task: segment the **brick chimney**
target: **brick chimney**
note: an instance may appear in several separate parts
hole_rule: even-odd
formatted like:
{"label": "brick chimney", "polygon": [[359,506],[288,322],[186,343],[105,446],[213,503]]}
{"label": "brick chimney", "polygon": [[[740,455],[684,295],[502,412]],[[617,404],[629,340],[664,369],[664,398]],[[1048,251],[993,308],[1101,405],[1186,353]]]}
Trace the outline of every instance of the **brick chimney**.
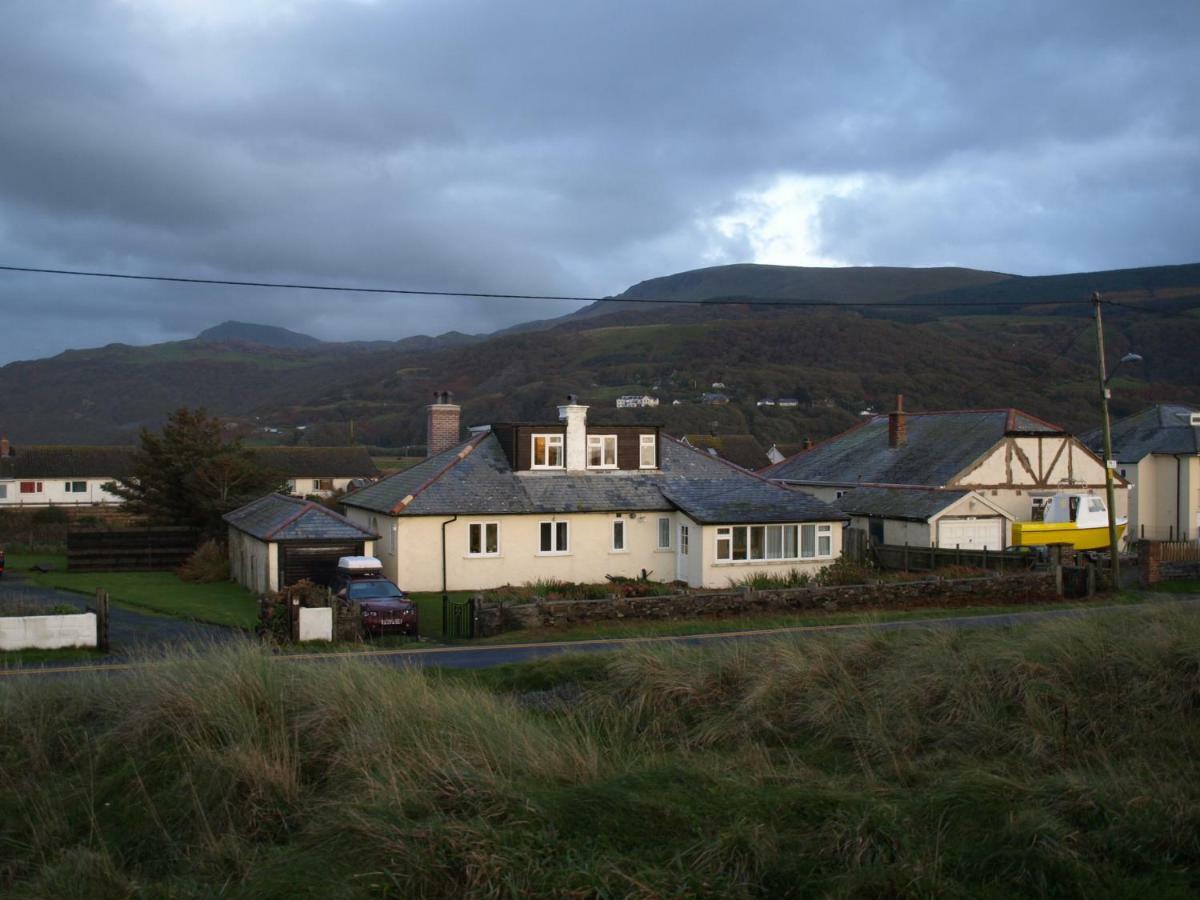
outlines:
{"label": "brick chimney", "polygon": [[427,457],[436,455],[457,445],[460,441],[460,425],[461,407],[452,402],[452,393],[445,391],[434,392],[434,402],[427,407]]}
{"label": "brick chimney", "polygon": [[888,415],[888,433],[889,447],[893,449],[899,448],[905,445],[907,441],[907,427],[906,418],[903,408],[903,394],[898,394],[896,398],[896,409]]}
{"label": "brick chimney", "polygon": [[10,443],[6,436],[0,437],[0,457],[6,457],[10,455]]}
{"label": "brick chimney", "polygon": [[587,460],[587,414],[588,406],[579,404],[574,394],[566,396],[566,403],[558,407],[559,419],[566,422],[565,447],[565,467],[567,471],[585,471]]}

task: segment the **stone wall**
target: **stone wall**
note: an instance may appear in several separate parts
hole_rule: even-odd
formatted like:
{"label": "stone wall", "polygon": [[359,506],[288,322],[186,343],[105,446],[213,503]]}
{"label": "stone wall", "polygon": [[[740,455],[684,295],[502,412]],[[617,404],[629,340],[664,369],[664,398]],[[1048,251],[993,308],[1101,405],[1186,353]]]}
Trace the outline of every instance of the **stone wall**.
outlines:
{"label": "stone wall", "polygon": [[726,617],[769,612],[897,610],[922,607],[954,607],[974,605],[1013,605],[1052,602],[1059,599],[1055,572],[1037,572],[995,577],[801,588],[773,590],[682,593],[664,596],[573,601],[543,601],[513,605],[498,604],[481,594],[477,609],[477,635],[486,636],[519,629],[615,620]]}

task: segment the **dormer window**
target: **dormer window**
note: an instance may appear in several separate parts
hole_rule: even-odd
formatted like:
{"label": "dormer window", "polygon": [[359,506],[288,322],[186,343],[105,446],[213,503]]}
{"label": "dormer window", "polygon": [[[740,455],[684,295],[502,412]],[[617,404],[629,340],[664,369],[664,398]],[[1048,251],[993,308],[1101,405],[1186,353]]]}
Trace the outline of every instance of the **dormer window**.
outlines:
{"label": "dormer window", "polygon": [[531,469],[560,469],[564,467],[564,434],[533,434],[531,438],[532,444]]}
{"label": "dormer window", "polygon": [[639,451],[639,467],[644,469],[657,468],[656,438],[656,434],[640,434]]}
{"label": "dormer window", "polygon": [[587,435],[587,468],[608,469],[615,469],[617,465],[617,435]]}

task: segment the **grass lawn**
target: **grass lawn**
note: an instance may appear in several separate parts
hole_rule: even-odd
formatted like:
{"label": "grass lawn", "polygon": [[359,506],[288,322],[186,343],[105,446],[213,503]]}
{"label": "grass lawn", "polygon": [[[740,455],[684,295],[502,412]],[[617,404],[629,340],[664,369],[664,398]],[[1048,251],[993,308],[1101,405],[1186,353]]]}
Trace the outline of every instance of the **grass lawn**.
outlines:
{"label": "grass lawn", "polygon": [[92,648],[64,648],[62,649],[33,649],[17,651],[0,652],[0,668],[15,667],[48,663],[95,661],[105,660],[106,654]]}
{"label": "grass lawn", "polygon": [[471,642],[479,644],[502,644],[536,642],[594,640],[733,632],[737,631],[828,626],[919,619],[951,618],[1058,609],[1083,608],[1096,605],[1135,604],[1144,601],[1135,594],[1122,594],[1115,596],[1102,596],[1090,601],[1069,601],[1060,603],[995,606],[945,607],[918,608],[889,612],[872,611],[835,613],[767,614],[721,618],[710,617],[666,620],[607,621],[581,625],[518,630]]}
{"label": "grass lawn", "polygon": [[[417,605],[418,612],[419,632],[422,637],[440,638],[443,634],[442,609],[442,594],[438,592],[418,592],[409,594],[409,598]],[[447,594],[453,600],[464,599],[474,595],[476,591],[452,591]]]}
{"label": "grass lawn", "polygon": [[1200,580],[1196,579],[1177,579],[1156,583],[1151,589],[1157,592],[1170,593],[1189,593],[1200,594]]}
{"label": "grass lawn", "polygon": [[[8,557],[8,567],[33,584],[94,596],[97,589],[107,590],[114,604],[132,609],[233,627],[252,629],[257,623],[257,602],[252,593],[233,583],[194,584],[182,581],[170,572],[66,572],[66,556],[15,556]],[[35,563],[54,566],[54,571],[43,573],[27,571]]]}

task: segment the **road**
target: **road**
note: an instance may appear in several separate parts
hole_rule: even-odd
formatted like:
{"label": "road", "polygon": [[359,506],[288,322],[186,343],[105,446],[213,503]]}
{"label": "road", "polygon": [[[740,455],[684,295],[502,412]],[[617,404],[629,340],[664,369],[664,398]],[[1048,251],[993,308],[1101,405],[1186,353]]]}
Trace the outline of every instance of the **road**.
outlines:
{"label": "road", "polygon": [[[885,622],[723,632],[696,635],[558,642],[517,643],[501,645],[410,648],[394,650],[368,651],[359,654],[320,652],[279,655],[279,661],[306,662],[353,659],[398,667],[424,667],[435,666],[470,669],[529,662],[566,653],[603,653],[638,647],[671,645],[693,647],[751,642],[783,637],[799,638],[878,631],[914,630],[935,628],[956,629],[1010,627],[1054,620],[1077,618],[1118,611],[1138,613],[1166,605],[1196,609],[1200,608],[1200,597],[1159,600],[1162,595],[1155,595],[1155,601],[1139,605],[1113,605],[1068,609],[1044,610],[947,618],[915,619]],[[146,664],[115,661],[98,663],[36,666],[0,670],[0,677],[7,677],[123,670]]]}

